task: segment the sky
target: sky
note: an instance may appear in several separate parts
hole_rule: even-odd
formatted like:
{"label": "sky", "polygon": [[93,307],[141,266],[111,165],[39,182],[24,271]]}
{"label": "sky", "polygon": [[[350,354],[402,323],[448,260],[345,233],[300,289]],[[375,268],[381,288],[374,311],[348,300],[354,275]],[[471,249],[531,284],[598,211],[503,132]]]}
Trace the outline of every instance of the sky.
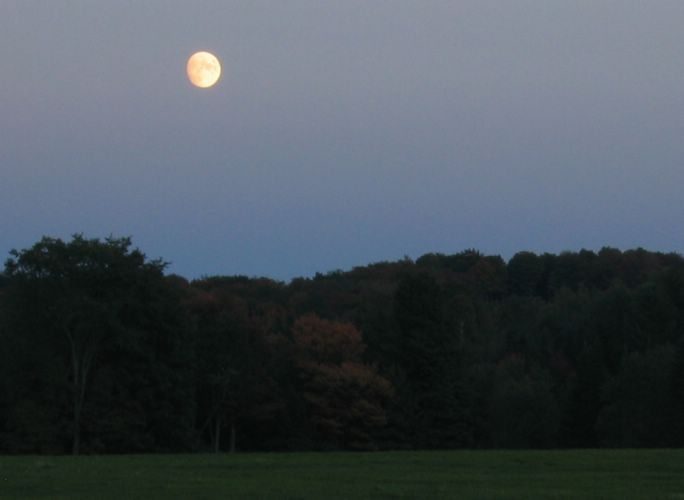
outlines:
{"label": "sky", "polygon": [[[471,248],[509,258],[518,251],[548,252],[613,247],[684,253],[684,1],[586,0],[431,0],[189,1],[1,0],[0,5],[0,256],[32,245],[45,235],[67,239],[76,232],[88,237],[127,236],[150,257],[170,261],[169,271],[190,278],[212,275],[266,276],[280,280],[434,252],[450,254]],[[186,59],[198,49],[216,53],[224,69],[220,82],[209,90],[192,87],[185,74]]]}

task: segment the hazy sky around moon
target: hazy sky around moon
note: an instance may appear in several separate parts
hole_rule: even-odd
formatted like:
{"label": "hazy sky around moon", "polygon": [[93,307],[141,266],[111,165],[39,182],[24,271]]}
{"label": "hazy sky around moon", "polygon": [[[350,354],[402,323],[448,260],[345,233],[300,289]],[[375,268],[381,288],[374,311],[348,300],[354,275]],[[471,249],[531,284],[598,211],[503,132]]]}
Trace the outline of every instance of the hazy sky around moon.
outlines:
{"label": "hazy sky around moon", "polygon": [[[88,236],[127,235],[148,255],[172,261],[170,270],[191,278],[209,274],[265,275],[281,279],[431,252],[455,253],[469,247],[509,257],[518,250],[551,251],[643,246],[652,250],[683,252],[684,120],[684,2],[620,0],[419,1],[184,1],[112,2],[5,0],[0,5],[0,254],[31,245],[44,234],[62,237],[81,231]],[[186,58],[197,49],[215,51],[230,76],[208,93],[189,87],[185,74]]]}

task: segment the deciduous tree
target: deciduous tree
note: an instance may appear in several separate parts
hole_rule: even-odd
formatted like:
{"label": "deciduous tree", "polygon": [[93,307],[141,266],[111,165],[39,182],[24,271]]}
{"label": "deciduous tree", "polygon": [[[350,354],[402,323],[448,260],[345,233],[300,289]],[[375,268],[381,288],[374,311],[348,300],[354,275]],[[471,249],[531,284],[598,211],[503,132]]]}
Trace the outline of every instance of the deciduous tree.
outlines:
{"label": "deciduous tree", "polygon": [[371,367],[363,364],[361,356],[365,348],[360,331],[352,325],[324,320],[314,315],[307,315],[298,319],[293,326],[292,335],[297,351],[297,363],[300,370],[302,395],[310,408],[313,423],[324,438],[343,448],[373,448],[371,431],[386,424],[385,406],[392,394],[391,384]]}

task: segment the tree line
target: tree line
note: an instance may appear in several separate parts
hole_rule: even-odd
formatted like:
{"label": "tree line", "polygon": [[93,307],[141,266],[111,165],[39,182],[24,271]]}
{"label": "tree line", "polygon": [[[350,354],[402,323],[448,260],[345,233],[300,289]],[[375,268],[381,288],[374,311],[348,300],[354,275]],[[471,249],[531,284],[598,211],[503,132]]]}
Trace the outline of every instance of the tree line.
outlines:
{"label": "tree line", "polygon": [[165,273],[166,262],[147,258],[128,238],[89,239],[77,234],[69,241],[45,237],[28,249],[12,251],[0,276],[0,453],[109,453],[198,451],[477,448],[658,447],[684,446],[684,260],[680,255],[610,248],[553,254],[517,253],[508,261],[469,250],[453,255],[432,254],[292,280],[289,284],[263,278],[214,276],[191,281]]}

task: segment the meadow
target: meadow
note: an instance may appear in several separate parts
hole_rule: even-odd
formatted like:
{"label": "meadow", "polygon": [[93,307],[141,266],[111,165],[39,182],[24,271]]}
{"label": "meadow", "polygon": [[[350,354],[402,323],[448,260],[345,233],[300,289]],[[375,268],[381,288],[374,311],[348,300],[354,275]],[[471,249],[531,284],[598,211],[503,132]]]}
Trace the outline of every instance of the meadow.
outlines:
{"label": "meadow", "polygon": [[350,453],[261,453],[205,455],[34,456],[0,456],[0,498],[100,499],[117,498],[252,498],[257,499],[360,498],[565,499],[588,498],[651,499],[684,498],[684,450],[572,450],[568,451],[449,451]]}

